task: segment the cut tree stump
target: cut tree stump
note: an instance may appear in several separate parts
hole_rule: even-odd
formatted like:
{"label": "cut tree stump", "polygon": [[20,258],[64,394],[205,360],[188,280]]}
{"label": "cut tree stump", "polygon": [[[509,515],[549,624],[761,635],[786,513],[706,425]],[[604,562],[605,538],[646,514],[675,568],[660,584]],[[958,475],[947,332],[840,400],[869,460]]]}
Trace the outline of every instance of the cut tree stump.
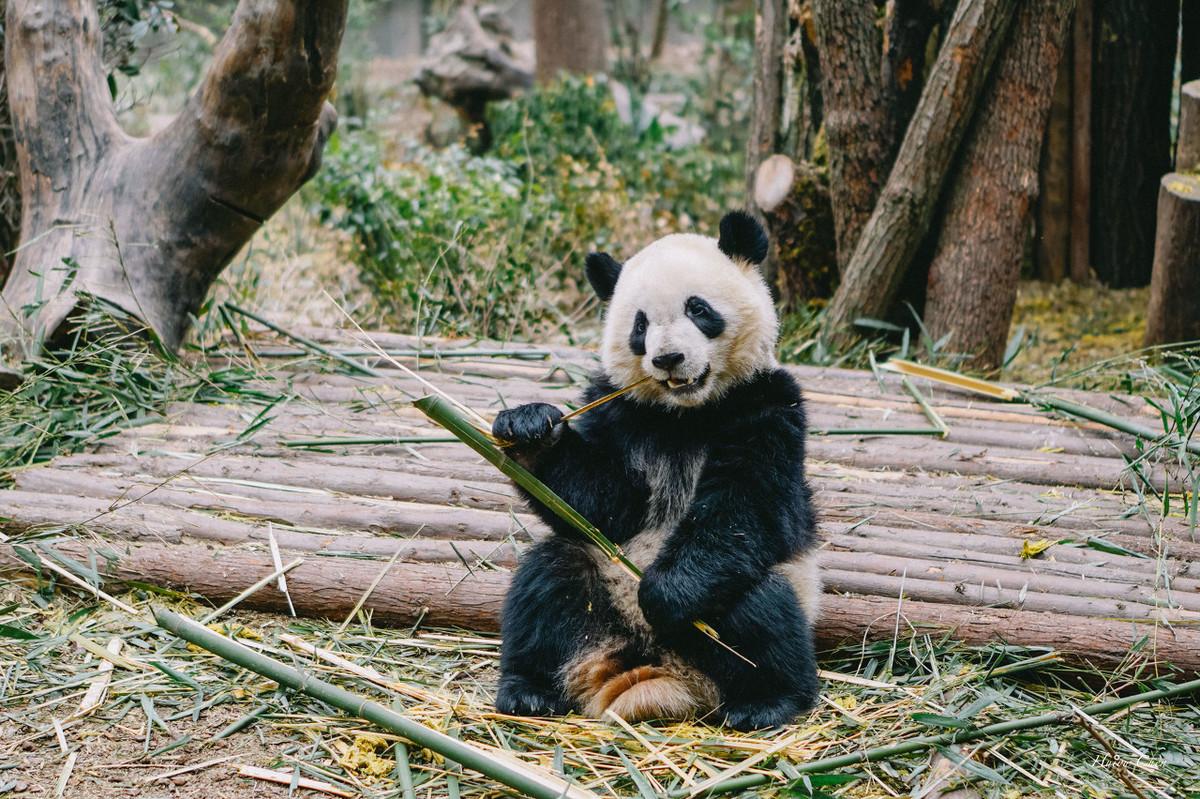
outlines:
{"label": "cut tree stump", "polygon": [[1162,178],[1159,193],[1156,240],[1145,341],[1146,346],[1200,340],[1200,176],[1171,173]]}
{"label": "cut tree stump", "polygon": [[[459,443],[391,443],[395,438],[445,435],[405,402],[429,390],[409,374],[373,359],[381,377],[312,372],[311,358],[287,351],[259,330],[247,336],[253,348],[276,353],[246,399],[290,392],[268,423],[246,433],[262,406],[173,404],[161,421],[126,430],[88,451],[15,473],[13,490],[0,491],[0,531],[9,539],[0,556],[4,570],[29,570],[10,546],[50,547],[78,563],[95,562],[109,579],[168,585],[220,604],[275,570],[267,542],[273,537],[286,556],[306,559],[287,579],[298,613],[344,619],[394,554],[400,553],[364,606],[376,623],[410,624],[424,614],[425,623],[495,630],[510,571],[525,549],[547,531],[495,469]],[[811,435],[807,468],[818,511],[826,594],[819,633],[826,642],[890,639],[896,631],[955,636],[969,642],[1053,648],[1066,657],[1113,664],[1144,640],[1134,656],[1200,671],[1200,545],[1186,516],[1164,515],[1149,491],[1125,490],[1138,449],[1128,437],[1101,426],[1058,418],[1025,405],[997,403],[923,384],[931,405],[949,427],[949,436]],[[579,380],[597,365],[595,354],[574,348],[473,344],[376,332],[371,337],[426,380],[487,415],[514,402],[544,401],[564,405],[578,398]],[[804,388],[810,424],[815,429],[928,427],[923,412],[893,374],[789,366]],[[1134,397],[1062,391],[1064,397],[1146,424],[1157,424],[1157,411]],[[336,352],[362,352],[362,344],[343,331],[297,326],[295,331]],[[245,601],[244,608],[283,611],[288,602],[272,583]],[[1143,463],[1143,477],[1155,486],[1181,484],[1176,465]],[[207,354],[217,363],[244,356],[232,346]],[[67,539],[63,529],[88,530],[87,538]]]}
{"label": "cut tree stump", "polygon": [[[1175,171],[1182,173],[1200,173],[1200,79],[1184,84],[1181,91],[1178,135],[1175,162]],[[1196,44],[1200,49],[1200,43]]]}

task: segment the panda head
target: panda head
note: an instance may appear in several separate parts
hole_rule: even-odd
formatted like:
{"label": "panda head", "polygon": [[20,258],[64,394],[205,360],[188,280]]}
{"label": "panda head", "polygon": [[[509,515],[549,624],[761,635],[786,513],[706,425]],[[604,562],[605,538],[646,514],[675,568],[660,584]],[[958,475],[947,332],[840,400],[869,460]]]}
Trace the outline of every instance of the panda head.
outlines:
{"label": "panda head", "polygon": [[672,407],[697,407],[720,397],[729,388],[774,365],[778,323],[771,295],[758,267],[767,254],[767,236],[755,218],[736,210],[721,219],[719,239],[690,234],[669,235],[652,243],[623,264],[605,253],[591,253],[587,259],[587,277],[601,300],[608,302],[602,346],[602,363],[605,374],[614,385],[623,386],[651,377],[630,395],[636,400]]}

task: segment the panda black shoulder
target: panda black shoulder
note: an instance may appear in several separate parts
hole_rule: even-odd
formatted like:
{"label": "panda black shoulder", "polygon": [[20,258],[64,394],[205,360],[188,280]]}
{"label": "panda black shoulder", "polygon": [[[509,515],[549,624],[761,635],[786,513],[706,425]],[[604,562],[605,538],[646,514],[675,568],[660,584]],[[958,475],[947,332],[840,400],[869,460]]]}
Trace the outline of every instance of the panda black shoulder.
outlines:
{"label": "panda black shoulder", "polygon": [[761,408],[776,407],[782,408],[801,407],[803,402],[800,386],[793,376],[781,367],[761,372],[739,388],[737,399],[739,403]]}

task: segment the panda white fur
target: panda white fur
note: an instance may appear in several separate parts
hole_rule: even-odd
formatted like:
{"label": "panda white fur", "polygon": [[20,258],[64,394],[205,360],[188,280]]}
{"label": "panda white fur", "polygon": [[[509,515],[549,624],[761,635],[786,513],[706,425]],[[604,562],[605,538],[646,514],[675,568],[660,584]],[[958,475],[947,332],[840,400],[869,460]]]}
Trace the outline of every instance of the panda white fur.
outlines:
{"label": "panda white fur", "polygon": [[[601,299],[608,302],[602,348],[602,369],[584,393],[588,401],[650,376],[652,381],[564,425],[558,408],[539,402],[504,411],[495,419],[494,434],[513,443],[512,453],[625,551],[645,573],[640,584],[534,499],[530,503],[555,532],[524,556],[505,601],[498,710],[511,714],[614,713],[629,720],[707,715],[739,729],[785,724],[815,703],[817,683],[811,633],[820,595],[810,494],[804,475],[805,420],[799,386],[774,360],[778,324],[770,293],[757,268],[767,253],[767,238],[755,219],[737,211],[722,218],[719,239],[681,233],[657,240],[623,264],[604,253],[587,258],[587,277]],[[709,622],[736,656],[696,630],[694,619]]]}

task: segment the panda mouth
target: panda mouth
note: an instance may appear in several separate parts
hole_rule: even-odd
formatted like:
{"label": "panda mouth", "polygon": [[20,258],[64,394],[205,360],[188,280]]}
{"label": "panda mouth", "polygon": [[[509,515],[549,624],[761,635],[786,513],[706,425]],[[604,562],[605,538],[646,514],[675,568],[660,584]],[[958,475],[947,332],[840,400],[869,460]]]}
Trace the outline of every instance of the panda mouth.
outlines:
{"label": "panda mouth", "polygon": [[707,367],[699,376],[685,379],[679,379],[672,377],[658,381],[663,386],[669,391],[673,393],[682,394],[693,392],[700,389],[704,384],[709,376],[711,371],[711,367]]}

